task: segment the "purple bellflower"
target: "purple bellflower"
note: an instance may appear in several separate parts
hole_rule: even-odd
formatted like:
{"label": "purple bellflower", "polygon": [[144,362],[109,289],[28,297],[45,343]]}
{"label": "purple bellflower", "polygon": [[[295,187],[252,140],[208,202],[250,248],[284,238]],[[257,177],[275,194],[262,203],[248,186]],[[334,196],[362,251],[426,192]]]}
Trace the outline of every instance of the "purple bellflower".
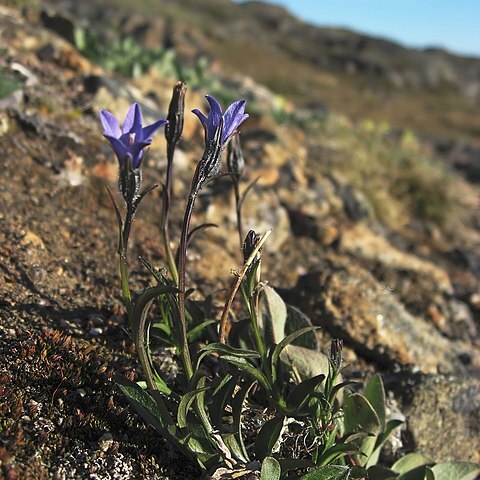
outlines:
{"label": "purple bellflower", "polygon": [[249,115],[244,113],[246,100],[238,100],[234,102],[228,107],[224,113],[218,101],[214,97],[206,95],[206,98],[210,106],[210,111],[207,117],[196,108],[192,112],[198,116],[205,130],[205,138],[207,144],[214,139],[222,119],[223,119],[223,129],[221,137],[221,142],[222,146],[225,146],[230,138],[243,121],[248,118]]}
{"label": "purple bellflower", "polygon": [[144,149],[152,143],[152,135],[160,128],[168,122],[162,119],[148,126],[142,127],[143,118],[140,106],[136,102],[129,107],[121,130],[117,120],[114,115],[105,110],[100,110],[100,118],[104,131],[103,135],[108,139],[121,165],[129,158],[133,171],[140,167]]}
{"label": "purple bellflower", "polygon": [[246,100],[238,100],[232,103],[223,114],[219,101],[210,96],[206,96],[208,102],[210,106],[210,111],[207,117],[196,108],[192,112],[198,116],[205,130],[205,150],[202,158],[197,167],[192,183],[192,192],[196,195],[206,181],[217,175],[220,168],[221,156],[224,149],[232,136],[240,125],[249,115],[244,113]]}

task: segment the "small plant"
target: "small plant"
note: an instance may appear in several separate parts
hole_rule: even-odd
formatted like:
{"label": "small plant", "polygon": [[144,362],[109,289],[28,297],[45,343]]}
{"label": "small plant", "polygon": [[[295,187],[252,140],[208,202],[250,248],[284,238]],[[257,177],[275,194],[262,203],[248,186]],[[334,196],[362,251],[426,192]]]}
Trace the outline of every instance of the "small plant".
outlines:
{"label": "small plant", "polygon": [[[113,114],[103,110],[100,114],[105,136],[109,141],[119,162],[119,190],[125,206],[120,209],[109,191],[117,216],[119,233],[118,248],[122,293],[131,332],[146,381],[134,382],[122,377],[116,379],[119,386],[137,412],[162,435],[198,464],[205,473],[222,467],[232,470],[258,470],[262,480],[299,479],[335,480],[353,478],[421,480],[452,478],[472,479],[479,466],[465,463],[436,464],[421,455],[406,456],[389,468],[377,466],[382,446],[400,422],[386,419],[384,390],[380,375],[373,376],[361,395],[345,388],[350,384],[342,379],[342,341],[333,340],[328,354],[321,353],[314,327],[305,315],[287,304],[262,277],[262,251],[270,232],[261,235],[251,230],[244,236],[241,209],[249,188],[241,196],[239,186],[242,176],[244,160],[236,130],[247,118],[244,100],[235,100],[224,112],[215,97],[207,96],[210,109],[208,116],[194,109],[205,130],[205,149],[192,177],[176,254],[173,250],[170,214],[173,199],[174,151],[183,131],[185,82],[178,82],[174,88],[167,119],[143,127],[140,105],[131,105],[121,129]],[[192,214],[199,191],[209,182],[221,174],[221,159],[228,144],[228,171],[234,187],[238,231],[244,261],[232,279],[219,320],[214,319],[193,300],[187,281],[187,248],[194,235],[208,224],[191,228]],[[142,200],[155,186],[142,189],[142,163],[146,146],[151,145],[153,133],[164,126],[167,145],[167,174],[162,189],[161,232],[167,267],[159,270],[146,259],[140,259],[153,276],[153,285],[135,293],[130,290],[128,247],[133,221]],[[175,348],[181,371],[174,385],[168,384],[156,367],[150,346],[157,339]],[[235,313],[236,321],[232,321],[232,310],[237,293],[243,300],[243,308]],[[242,423],[245,416],[253,417],[258,426],[247,432]]]}

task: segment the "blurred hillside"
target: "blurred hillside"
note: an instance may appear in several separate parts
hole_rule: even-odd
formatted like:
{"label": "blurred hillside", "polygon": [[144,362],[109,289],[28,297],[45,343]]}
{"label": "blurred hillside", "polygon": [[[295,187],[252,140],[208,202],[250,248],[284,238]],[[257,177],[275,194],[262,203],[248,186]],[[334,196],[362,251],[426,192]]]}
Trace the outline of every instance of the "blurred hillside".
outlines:
{"label": "blurred hillside", "polygon": [[62,0],[41,0],[42,5],[49,5],[57,11],[62,8],[70,14],[76,24],[83,24],[86,28],[99,30],[102,41],[113,42],[120,36],[132,37],[146,48],[174,48],[187,63],[203,55],[219,61],[222,71],[229,75],[240,72],[300,105],[345,114],[355,120],[367,117],[375,121],[385,121],[397,128],[406,128],[436,137],[472,139],[480,135],[480,59],[460,57],[441,50],[421,50],[408,49],[392,42],[359,34],[346,30],[319,28],[300,21],[283,8],[254,1],[239,5],[229,0],[92,0],[85,2]]}

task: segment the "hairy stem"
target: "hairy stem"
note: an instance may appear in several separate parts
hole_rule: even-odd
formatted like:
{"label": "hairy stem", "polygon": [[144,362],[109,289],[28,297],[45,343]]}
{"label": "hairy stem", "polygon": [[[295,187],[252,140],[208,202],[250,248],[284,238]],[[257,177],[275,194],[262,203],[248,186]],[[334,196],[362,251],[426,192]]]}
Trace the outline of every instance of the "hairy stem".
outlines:
{"label": "hairy stem", "polygon": [[126,252],[123,251],[119,251],[119,265],[121,280],[121,285],[123,298],[127,313],[128,320],[131,326],[133,312],[132,309],[132,305],[131,294],[128,281],[128,269],[126,256]]}
{"label": "hairy stem", "polygon": [[118,253],[119,255],[119,265],[121,280],[121,285],[124,302],[127,311],[127,315],[130,326],[131,326],[133,319],[133,308],[131,294],[128,279],[128,243],[134,212],[132,205],[127,205],[127,209],[124,222],[120,228],[120,237]]}

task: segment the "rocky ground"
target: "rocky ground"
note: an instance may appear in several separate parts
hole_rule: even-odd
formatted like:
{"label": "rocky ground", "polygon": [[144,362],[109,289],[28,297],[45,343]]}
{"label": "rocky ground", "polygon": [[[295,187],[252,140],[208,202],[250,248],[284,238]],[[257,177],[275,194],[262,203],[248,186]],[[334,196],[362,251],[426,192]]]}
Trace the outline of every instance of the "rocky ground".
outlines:
{"label": "rocky ground", "polygon": [[[140,101],[149,121],[165,115],[173,82],[151,73],[132,83],[110,76],[81,57],[69,43],[44,28],[38,16],[25,17],[0,5],[2,75],[14,80],[19,88],[0,99],[0,153],[2,172],[0,179],[0,465],[4,478],[99,478],[198,478],[198,471],[134,416],[112,381],[114,371],[134,378],[138,371],[119,298],[115,245],[116,239],[114,214],[104,187],[115,187],[117,167],[102,136],[97,113],[103,107],[122,117],[131,101]],[[364,194],[341,175],[326,167],[345,154],[332,137],[310,137],[297,127],[276,124],[269,116],[252,116],[243,129],[242,137],[248,166],[247,181],[261,176],[245,206],[245,225],[260,231],[273,227],[273,235],[265,254],[265,276],[291,304],[301,307],[322,329],[321,338],[326,348],[331,337],[344,339],[350,376],[360,378],[382,371],[393,404],[408,418],[402,437],[404,450],[416,448],[438,460],[480,460],[480,356],[479,352],[480,286],[480,229],[478,186],[459,177],[455,180],[464,210],[448,228],[410,218],[395,229],[378,220]],[[214,292],[214,301],[222,301],[222,287],[240,261],[229,182],[225,177],[203,191],[194,222],[214,222],[222,226],[199,235],[189,252],[190,282],[198,287],[198,297]],[[175,160],[177,179],[175,184],[174,233],[178,232],[185,195],[203,141],[197,119],[187,114],[184,138]],[[158,237],[159,193],[153,192],[141,207],[133,235],[131,259],[141,255],[160,265],[165,261]],[[162,182],[166,164],[163,135],[157,135],[145,163],[145,183]],[[204,107],[203,92],[189,92],[187,108]],[[150,278],[137,263],[132,272],[138,286],[147,284]]]}

